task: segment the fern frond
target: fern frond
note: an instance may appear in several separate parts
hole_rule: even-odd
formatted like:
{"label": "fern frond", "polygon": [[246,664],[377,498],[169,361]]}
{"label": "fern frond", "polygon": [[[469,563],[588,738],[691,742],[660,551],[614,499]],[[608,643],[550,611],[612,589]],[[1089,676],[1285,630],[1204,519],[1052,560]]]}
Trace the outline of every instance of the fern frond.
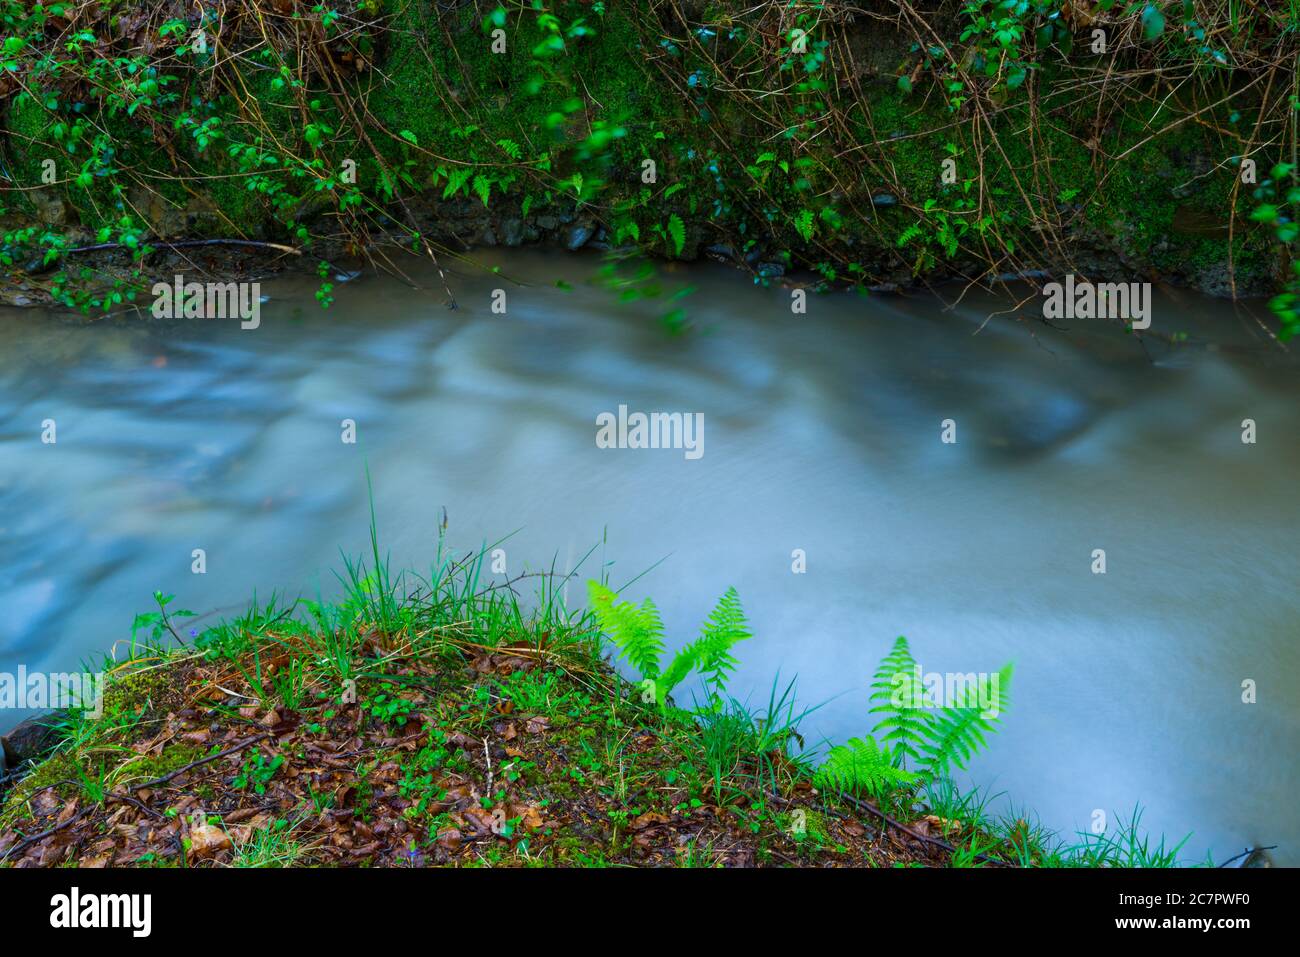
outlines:
{"label": "fern frond", "polygon": [[872,706],[868,713],[880,713],[884,715],[873,728],[873,733],[880,736],[894,764],[904,767],[907,759],[919,763],[922,759],[922,748],[929,740],[925,729],[932,717],[924,710],[924,689],[917,677],[917,667],[905,637],[899,636],[873,677],[870,695]]}
{"label": "fern frond", "polygon": [[959,701],[939,711],[925,728],[927,740],[921,749],[925,756],[927,776],[937,777],[947,773],[951,765],[963,769],[976,752],[986,745],[985,735],[994,732],[1009,704],[1009,688],[1013,666],[1009,664],[998,672],[996,685],[990,681],[988,701],[981,703],[976,689],[965,684]]}
{"label": "fern frond", "polygon": [[694,669],[705,677],[714,694],[720,694],[725,688],[727,681],[738,662],[729,652],[735,644],[752,636],[737,590],[732,586],[723,595],[701,629],[701,635],[697,640],[680,650],[664,673],[660,683],[667,694]]}
{"label": "fern frond", "polygon": [[617,602],[615,592],[594,580],[588,582],[590,601],[601,628],[608,635],[631,665],[637,670],[643,679],[658,679],[660,671],[659,661],[663,650],[663,628],[657,609],[648,597],[639,607],[627,601]]}
{"label": "fern frond", "polygon": [[882,751],[873,736],[869,735],[865,739],[851,738],[846,745],[832,747],[828,753],[826,761],[814,774],[814,785],[823,788],[833,788],[842,792],[879,797],[919,781],[920,776],[895,766],[888,751]]}

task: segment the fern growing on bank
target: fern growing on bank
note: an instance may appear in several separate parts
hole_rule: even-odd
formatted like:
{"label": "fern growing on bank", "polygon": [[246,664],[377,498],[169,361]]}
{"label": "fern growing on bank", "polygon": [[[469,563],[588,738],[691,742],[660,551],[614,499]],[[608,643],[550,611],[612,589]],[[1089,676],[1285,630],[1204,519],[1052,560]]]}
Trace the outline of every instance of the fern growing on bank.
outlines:
{"label": "fern growing on bank", "polygon": [[889,751],[881,749],[872,735],[867,735],[865,739],[850,738],[847,744],[831,748],[824,764],[815,772],[814,782],[817,786],[850,793],[863,793],[876,796],[917,783],[921,776],[893,763]]}
{"label": "fern growing on bank", "polygon": [[662,622],[654,602],[647,597],[640,605],[618,600],[615,592],[594,580],[588,582],[590,601],[602,631],[611,638],[624,657],[640,675],[646,701],[652,698],[662,710],[673,689],[694,671],[703,677],[713,705],[720,701],[730,675],[737,663],[730,651],[736,643],[752,636],[735,588],[726,591],[702,627],[699,638],[678,651],[665,669],[660,664],[664,648]]}
{"label": "fern growing on bank", "polygon": [[964,769],[968,761],[987,744],[986,736],[996,731],[1009,702],[1008,691],[1012,673],[1011,663],[989,677],[969,675],[948,676],[946,705],[940,706],[935,690],[927,686],[905,638],[900,636],[872,678],[869,713],[882,715],[866,739],[851,738],[847,745],[833,746],[815,776],[816,785],[879,798],[914,784],[924,784],[947,775],[953,767]]}

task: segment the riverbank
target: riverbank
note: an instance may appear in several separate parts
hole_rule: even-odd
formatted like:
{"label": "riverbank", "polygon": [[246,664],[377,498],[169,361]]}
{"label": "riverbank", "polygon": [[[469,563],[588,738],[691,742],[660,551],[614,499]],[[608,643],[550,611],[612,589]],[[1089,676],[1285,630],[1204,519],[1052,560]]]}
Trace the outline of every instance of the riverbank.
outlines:
{"label": "riverbank", "polygon": [[[0,99],[6,195],[0,256],[13,286],[9,301],[107,312],[143,294],[170,242],[230,238],[269,244],[262,260],[302,260],[310,270],[345,253],[400,273],[380,250],[391,239],[443,263],[473,247],[549,241],[574,249],[593,243],[662,259],[724,258],[763,283],[800,268],[825,284],[896,288],[948,279],[992,281],[999,276],[1074,272],[1098,280],[1158,280],[1219,296],[1272,295],[1286,334],[1294,325],[1293,273],[1296,125],[1294,12],[1103,3],[1060,10],[1032,3],[992,15],[982,3],[877,3],[792,10],[741,5],[463,4],[432,9],[404,2],[367,2],[309,11],[245,0],[218,11],[138,9],[131,3],[2,8],[9,34]],[[187,269],[234,279],[229,261],[203,250],[180,257]]]}
{"label": "riverbank", "polygon": [[[987,810],[987,798],[957,792],[933,753],[889,767],[890,739],[859,738],[825,753],[802,739],[793,686],[773,685],[770,700],[757,712],[724,695],[731,647],[750,637],[736,593],[725,595],[696,642],[655,675],[660,694],[624,679],[610,665],[610,650],[646,673],[652,605],[621,604],[593,583],[593,612],[567,613],[546,575],[528,611],[516,594],[522,579],[492,585],[481,554],[440,562],[432,579],[422,583],[348,564],[349,594],[339,605],[252,606],[246,615],[198,633],[161,593],[157,612],[137,618],[138,637],[125,661],[106,661],[101,716],[68,711],[56,720],[46,755],[10,779],[0,812],[0,861],[14,867],[373,866],[1172,866],[1178,851],[1144,839],[1135,825],[1065,843],[1024,819],[1000,820]],[[692,669],[706,677],[704,700],[681,708],[667,694]],[[993,726],[947,711],[949,737]],[[881,665],[911,672],[902,639]]]}

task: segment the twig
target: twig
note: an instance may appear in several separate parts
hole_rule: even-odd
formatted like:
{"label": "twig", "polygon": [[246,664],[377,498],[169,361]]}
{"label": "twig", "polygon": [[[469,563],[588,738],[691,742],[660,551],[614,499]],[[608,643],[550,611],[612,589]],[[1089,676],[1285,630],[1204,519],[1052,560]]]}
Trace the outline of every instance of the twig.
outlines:
{"label": "twig", "polygon": [[190,770],[242,750],[250,745],[273,736],[269,731],[254,736],[218,753],[201,759],[186,765],[158,778],[132,786],[130,790],[137,791],[141,789],[157,787]]}
{"label": "twig", "polygon": [[1276,849],[1277,845],[1263,846],[1258,846],[1249,848],[1238,854],[1220,863],[1218,867],[1223,868],[1237,860],[1251,855],[1257,852],[1266,851]]}
{"label": "twig", "polygon": [[[864,802],[850,795],[840,794],[840,798],[860,810],[864,810],[880,818],[891,826],[917,839],[945,849],[951,854],[957,852],[957,848],[945,841],[916,831],[889,816],[881,810],[868,802]],[[999,866],[1013,866],[1010,862],[981,853],[976,853],[973,859]]]}
{"label": "twig", "polygon": [[[198,240],[188,240],[173,242],[154,240],[146,241],[147,245],[172,249],[217,245],[231,245],[270,249],[299,256],[303,255],[301,250],[290,246],[270,242],[229,238],[213,238]],[[122,243],[100,243],[84,246],[74,247],[64,250],[64,254],[98,251],[128,247]]]}

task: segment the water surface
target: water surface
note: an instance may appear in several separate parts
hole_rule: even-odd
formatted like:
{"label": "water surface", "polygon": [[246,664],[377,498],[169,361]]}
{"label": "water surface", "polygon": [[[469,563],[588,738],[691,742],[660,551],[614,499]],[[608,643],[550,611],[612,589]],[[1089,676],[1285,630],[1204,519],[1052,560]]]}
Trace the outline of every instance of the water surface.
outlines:
{"label": "water surface", "polygon": [[[1194,830],[1187,856],[1230,856],[1251,843],[1279,844],[1278,861],[1300,865],[1299,591],[1300,366],[1267,340],[1247,308],[1171,293],[1156,299],[1153,330],[1189,336],[1176,347],[1093,320],[1047,324],[977,296],[949,309],[940,298],[810,297],[808,315],[791,315],[788,290],[754,288],[737,272],[705,266],[668,274],[668,286],[691,284],[692,335],[666,336],[650,303],[624,305],[587,283],[596,259],[515,252],[495,262],[522,285],[462,267],[452,281],[461,308],[449,312],[438,293],[371,276],[336,288],[337,304],[322,315],[306,279],[269,284],[259,330],[242,331],[236,321],[67,320],[34,312],[0,311],[0,671],[67,669],[123,638],[156,587],[211,619],[240,610],[251,594],[332,592],[339,547],[358,555],[367,545],[366,465],[374,476],[380,531],[398,564],[427,565],[445,506],[450,540],[469,549],[507,534],[508,571],[570,565],[608,532],[603,558],[616,585],[655,565],[632,592],[655,597],[676,644],[689,638],[728,584],[738,587],[758,636],[741,646],[733,691],[764,699],[775,675],[796,676],[805,703],[827,702],[805,725],[811,742],[867,732],[866,682],[895,636],[905,634],[926,671],[989,672],[1014,659],[1013,709],[971,776],[1067,833],[1142,801],[1148,826],[1179,836]],[[596,416],[622,405],[634,410],[704,413],[704,453],[596,448]],[[40,444],[42,420],[57,420],[58,444]],[[207,574],[191,575],[192,549],[206,549]],[[506,315],[489,311],[493,288],[507,290]],[[340,441],[340,420],[356,420],[357,444]],[[1257,421],[1258,443],[1241,443],[1244,418]],[[1242,704],[1245,679],[1258,682],[1258,704]],[[940,442],[942,420],[956,421],[957,443]],[[1107,574],[1091,573],[1095,548],[1106,549]],[[791,573],[793,550],[805,551],[807,573]]]}

